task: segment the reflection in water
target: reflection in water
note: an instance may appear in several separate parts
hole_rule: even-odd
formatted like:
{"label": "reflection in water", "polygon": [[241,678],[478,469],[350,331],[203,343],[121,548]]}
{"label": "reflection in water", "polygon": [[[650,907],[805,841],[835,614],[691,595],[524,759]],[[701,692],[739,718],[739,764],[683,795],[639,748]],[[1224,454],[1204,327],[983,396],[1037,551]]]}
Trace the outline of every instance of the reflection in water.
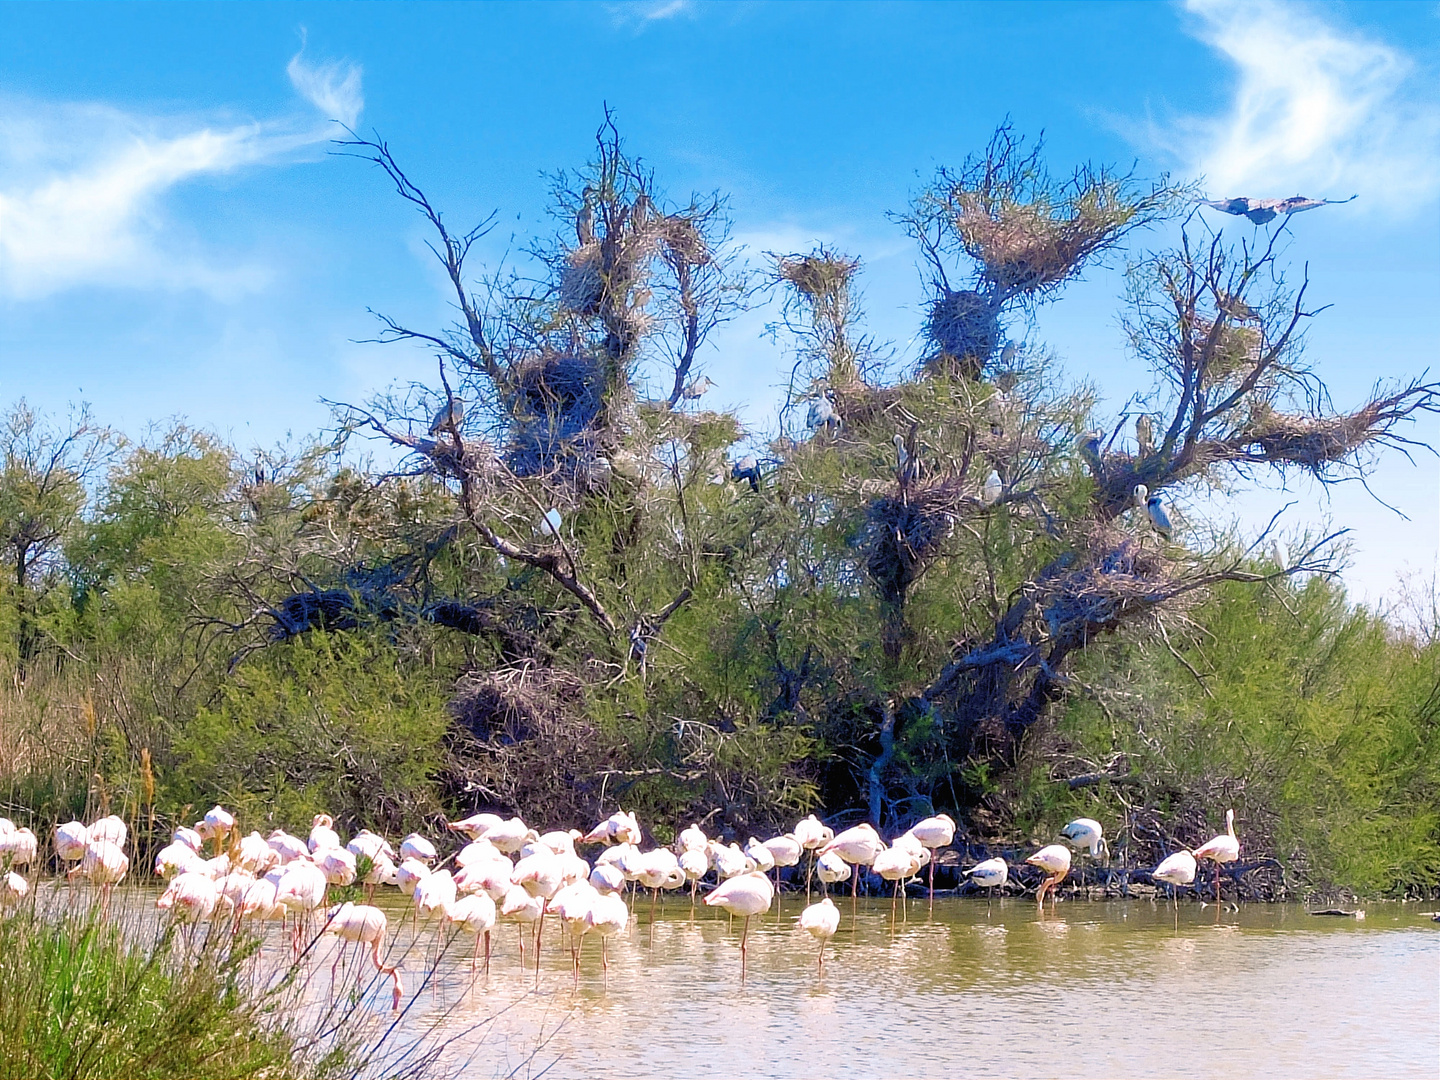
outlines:
{"label": "reflection in water", "polygon": [[[1434,1076],[1440,1059],[1440,929],[1401,905],[1372,905],[1366,922],[1312,918],[1297,906],[1248,906],[1238,913],[1182,905],[1178,925],[1168,904],[1064,902],[1043,917],[1024,901],[938,900],[932,917],[912,906],[909,922],[891,929],[888,900],[862,903],[853,929],[847,902],[822,975],[816,975],[812,940],[794,926],[802,904],[786,896],[782,913],[751,920],[747,980],[740,983],[739,920],[671,900],[648,925],[648,901],[639,904],[641,924],[610,940],[608,985],[602,978],[598,941],[585,940],[578,986],[555,920],[547,920],[541,979],[520,967],[514,928],[498,926],[491,971],[471,979],[468,936],[450,945],[427,980],[425,957],[434,957],[439,935],[424,923],[416,936],[398,894],[382,892],[378,902],[392,914],[390,960],[401,962],[408,991],[419,989],[400,1022],[399,1033],[415,1038],[434,1026],[450,1042],[445,1063],[469,1076],[537,1073],[549,1065],[548,1075],[892,1075],[931,1076],[1047,1074],[1069,1076]],[[1222,1053],[1188,1041],[1179,1060],[1156,1050],[1203,1024],[1226,1031]],[[315,992],[326,992],[333,945],[317,946]],[[364,1002],[388,1020],[388,989],[380,979]],[[125,903],[152,906],[154,894],[131,889]],[[267,955],[284,957],[277,927],[267,942]]]}

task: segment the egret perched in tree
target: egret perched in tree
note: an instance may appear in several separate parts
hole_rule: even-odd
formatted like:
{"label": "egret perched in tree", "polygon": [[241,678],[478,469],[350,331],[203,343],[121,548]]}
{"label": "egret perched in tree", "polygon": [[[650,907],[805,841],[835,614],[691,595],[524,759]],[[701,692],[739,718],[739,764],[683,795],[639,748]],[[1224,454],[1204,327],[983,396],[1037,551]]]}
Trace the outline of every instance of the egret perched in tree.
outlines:
{"label": "egret perched in tree", "polygon": [[1147,457],[1154,453],[1153,427],[1149,414],[1142,414],[1136,417],[1135,425],[1137,444],[1141,458]]}
{"label": "egret perched in tree", "polygon": [[463,423],[464,415],[464,409],[463,404],[459,399],[452,396],[435,414],[428,430],[429,435],[436,436],[443,432],[449,431],[452,427],[457,428]]}
{"label": "egret perched in tree", "polygon": [[981,502],[985,507],[993,506],[1001,497],[1003,493],[1003,484],[997,470],[992,469],[986,479],[981,492]]}
{"label": "egret perched in tree", "polygon": [[1172,524],[1165,510],[1159,493],[1148,496],[1146,503],[1147,514],[1154,530],[1167,541],[1171,539],[1173,534]]}
{"label": "egret perched in tree", "polygon": [[1272,557],[1278,569],[1285,571],[1289,569],[1289,557],[1286,547],[1278,536],[1272,539]]}
{"label": "egret perched in tree", "polygon": [[706,376],[693,380],[684,386],[680,397],[684,400],[696,400],[703,396],[709,389],[717,385]]}
{"label": "egret perched in tree", "polygon": [[760,489],[761,474],[758,459],[753,455],[745,455],[731,464],[730,477],[733,482],[748,481],[752,491],[758,493]]}
{"label": "egret perched in tree", "polygon": [[563,519],[559,510],[553,507],[546,511],[541,520],[537,525],[535,529],[537,535],[546,536],[554,536],[558,538]]}
{"label": "egret perched in tree", "polygon": [[1240,852],[1240,845],[1234,831],[1234,809],[1229,809],[1226,813],[1226,832],[1216,836],[1194,851],[1195,859],[1211,859],[1215,865],[1214,883],[1216,904],[1220,902],[1220,888],[1219,877],[1221,864],[1234,862],[1238,860]]}

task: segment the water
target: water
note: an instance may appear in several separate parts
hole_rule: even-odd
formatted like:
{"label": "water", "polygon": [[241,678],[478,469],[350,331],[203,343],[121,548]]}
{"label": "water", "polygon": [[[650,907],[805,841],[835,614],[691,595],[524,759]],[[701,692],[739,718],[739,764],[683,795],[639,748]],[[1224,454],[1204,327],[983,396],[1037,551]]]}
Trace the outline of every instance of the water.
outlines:
{"label": "water", "polygon": [[[515,926],[497,926],[490,974],[471,979],[469,935],[452,943],[399,1021],[395,1036],[448,1039],[441,1066],[472,1076],[636,1076],[991,1075],[1261,1077],[1440,1075],[1440,928],[1414,905],[1370,904],[1365,921],[1311,916],[1297,905],[1248,905],[1238,912],[1182,904],[1177,915],[1167,903],[1064,901],[1041,917],[1028,901],[938,900],[932,917],[912,900],[908,921],[891,930],[889,902],[862,900],[853,930],[848,897],[839,903],[844,918],[818,975],[815,942],[793,927],[804,900],[787,894],[782,913],[750,922],[746,979],[741,983],[738,921],[674,898],[662,906],[652,929],[647,898],[635,904],[639,925],[609,942],[609,980],[602,976],[599,941],[586,939],[577,987],[555,923],[548,919],[538,990],[533,969],[520,970]],[[407,905],[395,890],[383,890],[377,903],[391,913],[392,958],[401,958],[408,998],[424,981],[437,936],[424,924],[413,939]],[[378,1021],[389,1017],[388,980],[380,979],[366,999]],[[328,991],[329,943],[316,954],[315,992]],[[272,955],[283,956],[278,927],[271,933]]]}

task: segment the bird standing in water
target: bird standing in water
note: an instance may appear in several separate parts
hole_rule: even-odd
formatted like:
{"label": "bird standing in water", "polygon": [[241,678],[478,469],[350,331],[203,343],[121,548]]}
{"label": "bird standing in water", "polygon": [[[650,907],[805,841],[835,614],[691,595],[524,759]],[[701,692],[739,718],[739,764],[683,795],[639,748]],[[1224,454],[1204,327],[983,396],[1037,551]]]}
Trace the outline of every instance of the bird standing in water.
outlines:
{"label": "bird standing in water", "polygon": [[740,948],[742,964],[742,983],[745,977],[748,924],[750,918],[768,911],[774,898],[774,888],[765,874],[757,870],[738,875],[726,880],[705,898],[706,906],[720,906],[732,915],[738,915],[744,918]]}
{"label": "bird standing in water", "polygon": [[1071,862],[1071,854],[1069,848],[1063,845],[1047,845],[1026,859],[1027,864],[1034,865],[1046,871],[1047,875],[1037,890],[1037,903],[1043,911],[1043,901],[1046,893],[1053,890],[1068,874]]}
{"label": "bird standing in water", "polygon": [[1240,844],[1234,832],[1234,809],[1229,809],[1226,813],[1226,832],[1216,836],[1194,851],[1196,860],[1209,859],[1214,862],[1214,876],[1215,900],[1218,906],[1221,900],[1219,875],[1221,865],[1237,861],[1240,853]]}
{"label": "bird standing in water", "polygon": [[838,909],[829,898],[825,897],[820,901],[805,908],[798,919],[798,927],[809,933],[820,943],[817,964],[817,972],[823,974],[823,956],[826,942],[837,932],[840,917]]}

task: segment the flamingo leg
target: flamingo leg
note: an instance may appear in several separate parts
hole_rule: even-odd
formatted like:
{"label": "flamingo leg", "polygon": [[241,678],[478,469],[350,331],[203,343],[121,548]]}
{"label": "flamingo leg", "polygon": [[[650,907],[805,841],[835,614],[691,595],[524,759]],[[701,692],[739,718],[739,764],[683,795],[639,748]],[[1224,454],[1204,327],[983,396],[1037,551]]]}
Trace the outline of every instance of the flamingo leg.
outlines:
{"label": "flamingo leg", "polygon": [[746,974],[746,960],[747,954],[746,950],[748,931],[748,924],[750,916],[746,915],[742,928],[742,936],[740,949],[742,962],[742,984],[744,983]]}
{"label": "flamingo leg", "polygon": [[935,860],[933,850],[929,864],[928,882],[929,888],[929,912],[933,915],[934,887],[934,878]]}
{"label": "flamingo leg", "polygon": [[810,902],[811,894],[811,885],[814,868],[815,858],[815,848],[810,848],[809,853],[806,880],[806,899],[807,907]]}
{"label": "flamingo leg", "polygon": [[823,975],[823,959],[825,947],[825,939],[821,937],[818,958],[818,969],[817,973]]}
{"label": "flamingo leg", "polygon": [[603,981],[602,986],[604,990],[608,991],[608,956],[607,951],[608,937],[602,935],[602,961]]}
{"label": "flamingo leg", "polygon": [[852,877],[852,931],[855,929],[858,909],[858,891],[859,867],[857,863],[853,870]]}
{"label": "flamingo leg", "polygon": [[540,960],[545,906],[548,906],[548,899],[544,907],[542,906],[541,916],[537,923],[537,928],[535,946],[535,956],[536,968],[535,985],[537,989],[540,975]]}

